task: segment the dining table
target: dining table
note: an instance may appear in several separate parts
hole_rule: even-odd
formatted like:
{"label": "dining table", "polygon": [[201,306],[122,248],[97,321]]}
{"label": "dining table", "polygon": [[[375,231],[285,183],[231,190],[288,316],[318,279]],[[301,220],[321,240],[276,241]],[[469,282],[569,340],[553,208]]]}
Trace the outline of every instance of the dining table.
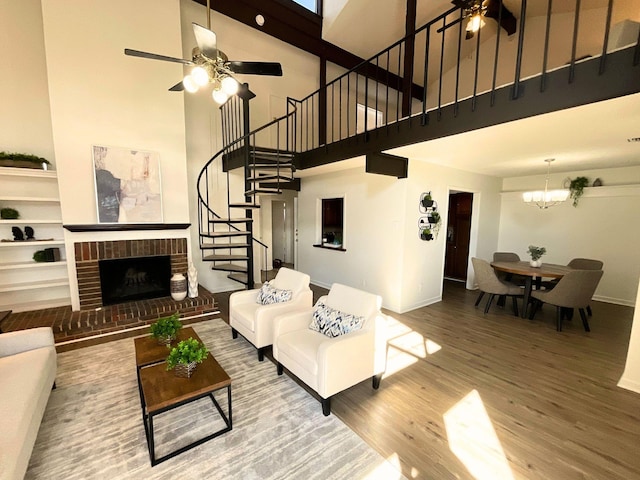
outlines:
{"label": "dining table", "polygon": [[547,278],[558,279],[574,269],[565,265],[561,265],[546,263],[542,263],[541,267],[532,267],[528,261],[509,262],[511,261],[496,261],[491,263],[494,270],[522,276],[525,281],[523,296],[523,307],[521,310],[521,317],[526,318],[528,305],[534,281],[536,281],[539,287],[542,278]]}

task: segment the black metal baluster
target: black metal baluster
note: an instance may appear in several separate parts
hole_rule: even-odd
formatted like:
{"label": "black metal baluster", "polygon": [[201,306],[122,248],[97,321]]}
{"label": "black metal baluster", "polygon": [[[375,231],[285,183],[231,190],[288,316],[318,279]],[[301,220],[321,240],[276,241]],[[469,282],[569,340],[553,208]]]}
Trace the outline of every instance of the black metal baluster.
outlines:
{"label": "black metal baluster", "polygon": [[603,43],[602,54],[600,59],[599,70],[600,75],[604,73],[607,53],[609,35],[610,31],[612,10],[613,4],[613,0],[609,0],[608,3],[607,14],[605,28],[605,33]]}
{"label": "black metal baluster", "polygon": [[461,8],[460,10],[458,28],[459,29],[458,38],[457,54],[456,71],[455,91],[454,104],[454,117],[457,117],[459,108],[458,101],[459,87],[460,65],[461,46],[462,40],[462,29],[463,11]]}
{"label": "black metal baluster", "polygon": [[514,84],[513,88],[512,99],[518,99],[520,92],[520,78],[522,63],[522,52],[523,48],[525,27],[526,7],[526,0],[522,0],[521,9],[519,34],[517,51]]}
{"label": "black metal baluster", "polygon": [[426,28],[425,51],[425,62],[424,69],[423,88],[422,111],[422,118],[421,125],[427,125],[429,121],[427,110],[427,96],[428,74],[429,58],[430,36],[430,23]]}
{"label": "black metal baluster", "polygon": [[573,83],[575,75],[575,65],[577,45],[578,32],[579,26],[579,22],[580,8],[581,0],[576,0],[576,9],[574,17],[574,24],[572,44],[572,50],[570,67],[569,72],[569,83]]}
{"label": "black metal baluster", "polygon": [[441,102],[442,96],[442,77],[443,71],[444,49],[444,44],[446,32],[445,25],[446,27],[446,17],[443,17],[443,21],[441,43],[440,69],[439,72],[439,83],[438,102],[437,115],[437,119],[440,120],[442,115],[441,106],[442,106]]}
{"label": "black metal baluster", "polygon": [[476,99],[478,79],[478,71],[479,65],[481,32],[483,28],[479,28],[477,32],[476,55],[475,69],[474,78],[474,84],[472,100],[472,111],[475,111],[476,105]]}
{"label": "black metal baluster", "polygon": [[[490,101],[490,106],[493,106],[495,103],[495,91],[497,75],[497,71],[499,54],[499,49],[501,33],[501,29],[502,28],[498,27],[496,35],[496,43],[494,57],[493,75],[491,92]],[[498,25],[500,25],[502,20],[502,14],[503,8],[502,0],[500,0],[500,6],[498,14]]]}
{"label": "black metal baluster", "polygon": [[552,6],[552,0],[549,0],[548,3],[546,23],[545,41],[544,50],[541,78],[540,91],[544,92],[546,88],[546,80],[548,59],[548,55],[550,36],[550,29]]}

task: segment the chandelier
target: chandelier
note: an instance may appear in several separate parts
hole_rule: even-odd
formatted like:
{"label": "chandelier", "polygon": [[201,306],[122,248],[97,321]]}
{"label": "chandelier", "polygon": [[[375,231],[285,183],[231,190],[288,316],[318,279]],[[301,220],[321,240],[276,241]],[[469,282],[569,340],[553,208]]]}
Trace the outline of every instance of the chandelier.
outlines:
{"label": "chandelier", "polygon": [[195,47],[193,54],[194,61],[198,63],[183,79],[182,84],[187,92],[191,93],[195,93],[202,87],[212,83],[213,88],[211,94],[214,101],[219,104],[224,103],[231,96],[236,94],[239,88],[239,84],[231,75],[232,72],[225,66],[228,62],[225,54],[218,50],[218,57],[214,62],[200,55],[199,47]]}
{"label": "chandelier", "polygon": [[567,200],[569,196],[569,190],[548,190],[550,166],[555,159],[546,159],[544,160],[547,164],[547,174],[546,174],[544,190],[524,192],[523,197],[524,202],[530,205],[539,207],[541,209],[546,209],[561,203]]}

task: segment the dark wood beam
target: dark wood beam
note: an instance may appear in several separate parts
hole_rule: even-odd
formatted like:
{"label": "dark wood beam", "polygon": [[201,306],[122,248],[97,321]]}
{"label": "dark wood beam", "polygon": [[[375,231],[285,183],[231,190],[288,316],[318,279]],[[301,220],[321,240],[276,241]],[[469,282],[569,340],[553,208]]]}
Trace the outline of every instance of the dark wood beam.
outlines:
{"label": "dark wood beam", "polygon": [[[232,1],[214,1],[211,8],[222,14],[307,52],[317,56],[348,70],[352,69],[366,60],[322,39],[322,18],[298,5],[280,0],[234,0]],[[367,76],[395,88],[403,83],[401,77],[375,65],[370,65],[366,70]],[[422,99],[422,89],[420,85],[413,84],[411,90],[412,95],[418,99]],[[257,25],[255,19],[257,14],[262,14],[266,21],[262,27]],[[197,3],[206,6],[206,0],[192,0]],[[232,59],[236,60],[254,60],[252,59]],[[215,32],[215,24],[211,27]],[[264,59],[276,61],[278,59]]]}
{"label": "dark wood beam", "polygon": [[365,171],[368,173],[378,174],[397,177],[398,179],[407,178],[408,176],[408,158],[394,155],[376,152],[366,154],[366,160]]}

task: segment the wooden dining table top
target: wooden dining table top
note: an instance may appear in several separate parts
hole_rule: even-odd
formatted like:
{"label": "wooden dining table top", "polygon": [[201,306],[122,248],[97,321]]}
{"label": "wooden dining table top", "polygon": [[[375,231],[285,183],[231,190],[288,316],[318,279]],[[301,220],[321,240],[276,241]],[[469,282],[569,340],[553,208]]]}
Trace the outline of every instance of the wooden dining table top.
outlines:
{"label": "wooden dining table top", "polygon": [[561,278],[573,269],[565,265],[560,265],[547,263],[543,263],[540,267],[532,267],[528,261],[511,262],[505,261],[497,261],[495,262],[491,262],[491,265],[494,269],[506,272],[535,278],[539,277],[554,278]]}

